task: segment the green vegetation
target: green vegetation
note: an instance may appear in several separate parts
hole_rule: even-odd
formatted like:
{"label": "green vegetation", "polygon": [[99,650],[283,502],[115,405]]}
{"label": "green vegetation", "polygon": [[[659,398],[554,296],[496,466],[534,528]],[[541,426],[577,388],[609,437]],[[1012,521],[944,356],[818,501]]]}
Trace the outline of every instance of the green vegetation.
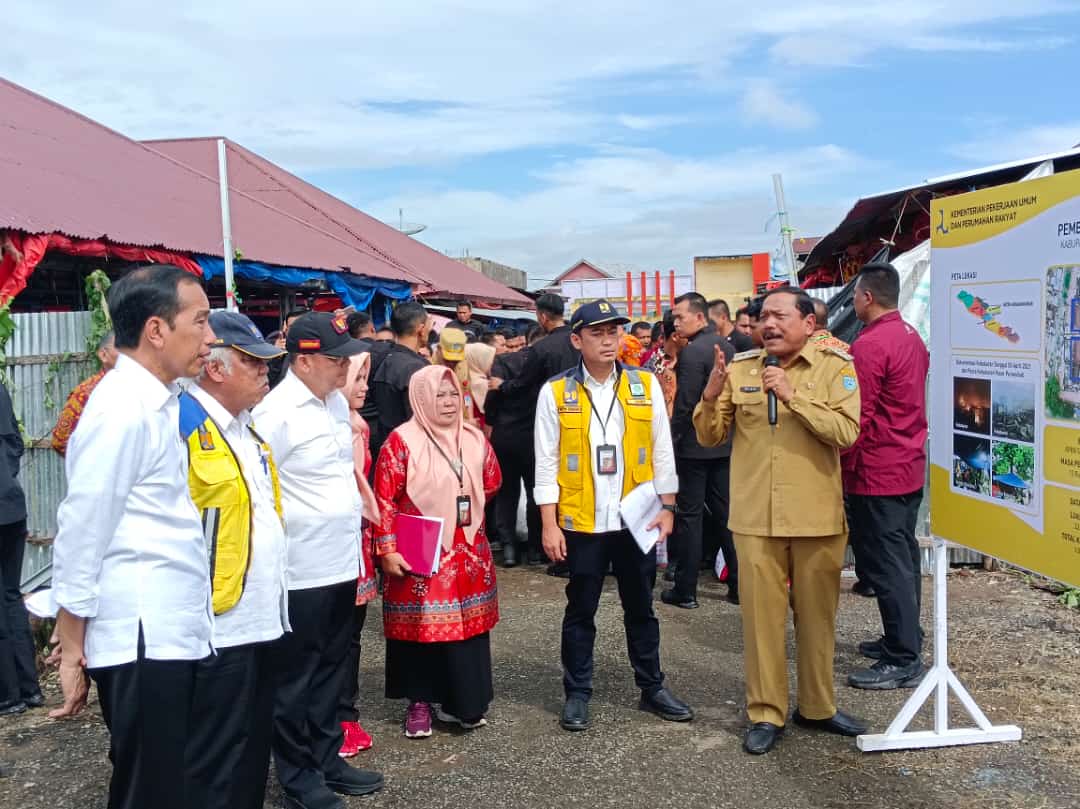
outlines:
{"label": "green vegetation", "polygon": [[994,444],[993,451],[993,470],[995,475],[1002,475],[1012,472],[1025,481],[1032,481],[1034,477],[1034,447],[999,442]]}
{"label": "green vegetation", "polygon": [[91,313],[91,326],[86,340],[87,352],[92,358],[99,371],[102,363],[95,355],[101,340],[112,328],[112,323],[106,300],[107,292],[111,285],[111,281],[103,270],[97,269],[88,275],[84,287],[87,298],[88,308]]}
{"label": "green vegetation", "polygon": [[1055,418],[1070,419],[1074,417],[1073,407],[1060,399],[1060,384],[1055,376],[1051,376],[1047,378],[1045,385],[1045,398],[1047,415]]}
{"label": "green vegetation", "polygon": [[1080,609],[1080,588],[1069,588],[1062,592],[1058,597],[1058,602],[1070,609]]}

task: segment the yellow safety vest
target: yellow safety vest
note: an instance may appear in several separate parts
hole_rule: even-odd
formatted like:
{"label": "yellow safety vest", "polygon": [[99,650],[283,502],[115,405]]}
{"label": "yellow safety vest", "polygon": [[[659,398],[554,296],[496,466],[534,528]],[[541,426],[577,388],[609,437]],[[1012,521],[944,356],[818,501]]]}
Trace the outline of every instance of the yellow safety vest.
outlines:
{"label": "yellow safety vest", "polygon": [[[552,388],[559,417],[560,437],[558,523],[566,530],[590,533],[595,531],[595,494],[589,433],[593,420],[591,404],[584,392],[581,365],[560,375],[548,383]],[[653,479],[652,450],[652,409],[651,388],[647,375],[635,369],[619,366],[616,399],[623,413],[625,426],[622,438],[623,462],[623,497],[639,484]]]}
{"label": "yellow safety vest", "polygon": [[[242,597],[251,555],[251,537],[253,522],[250,493],[238,460],[219,428],[195,397],[186,393],[180,396],[180,434],[187,443],[189,455],[189,486],[192,498],[201,515],[212,583],[212,601],[214,613],[219,615],[234,607]],[[269,446],[251,429],[266,461],[272,484],[275,509],[280,520],[282,516],[279,479]]]}

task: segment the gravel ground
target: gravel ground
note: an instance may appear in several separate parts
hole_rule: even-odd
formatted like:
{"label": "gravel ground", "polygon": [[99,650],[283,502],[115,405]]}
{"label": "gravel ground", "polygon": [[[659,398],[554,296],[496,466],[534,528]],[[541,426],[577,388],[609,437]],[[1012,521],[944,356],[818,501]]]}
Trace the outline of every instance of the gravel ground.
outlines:
{"label": "gravel ground", "polygon": [[[791,809],[869,806],[1075,809],[1080,803],[1080,740],[1076,668],[1080,655],[1080,616],[1012,574],[961,571],[950,576],[951,663],[994,722],[1019,724],[1025,733],[1022,743],[882,754],[860,754],[852,741],[790,727],[777,749],[767,757],[749,757],[740,750],[743,716],[741,633],[737,609],[723,601],[724,586],[702,582],[702,609],[687,612],[660,605],[664,665],[671,688],[695,707],[698,718],[689,725],[667,723],[640,712],[625,652],[618,598],[610,579],[600,608],[592,730],[568,735],[556,725],[561,702],[558,636],[563,603],[562,582],[543,575],[541,567],[500,571],[502,619],[493,636],[496,693],[487,727],[471,733],[437,730],[430,740],[406,741],[399,728],[405,705],[382,699],[383,646],[378,620],[369,622],[362,674],[364,724],[375,739],[375,748],[353,762],[386,773],[387,788],[375,797],[347,799],[355,807],[461,807],[479,799],[503,807],[761,807]],[[109,769],[105,729],[92,699],[90,709],[73,721],[51,722],[41,710],[0,721],[0,760],[13,765],[13,776],[0,781],[0,807],[14,809],[103,808]],[[874,636],[879,623],[874,602],[843,592],[838,627],[837,679],[861,663],[856,651],[858,641]],[[882,731],[910,692],[858,692],[839,685],[839,704]],[[280,806],[280,794],[272,775],[266,806]],[[59,701],[54,677],[44,683],[51,704]],[[915,721],[928,726],[928,712]]]}

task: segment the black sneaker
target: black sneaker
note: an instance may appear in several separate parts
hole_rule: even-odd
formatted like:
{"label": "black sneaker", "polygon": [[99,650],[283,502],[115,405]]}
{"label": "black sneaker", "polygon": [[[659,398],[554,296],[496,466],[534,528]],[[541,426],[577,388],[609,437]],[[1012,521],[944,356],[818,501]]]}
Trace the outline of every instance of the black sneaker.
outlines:
{"label": "black sneaker", "polygon": [[890,690],[907,686],[908,682],[922,676],[922,664],[918,661],[908,665],[897,665],[885,660],[879,660],[869,668],[854,672],[848,676],[847,681],[849,686],[862,689],[873,690]]}
{"label": "black sneaker", "polygon": [[858,644],[858,651],[860,655],[866,658],[874,660],[881,660],[884,656],[884,652],[882,644],[883,638],[879,638],[872,641],[863,641]]}

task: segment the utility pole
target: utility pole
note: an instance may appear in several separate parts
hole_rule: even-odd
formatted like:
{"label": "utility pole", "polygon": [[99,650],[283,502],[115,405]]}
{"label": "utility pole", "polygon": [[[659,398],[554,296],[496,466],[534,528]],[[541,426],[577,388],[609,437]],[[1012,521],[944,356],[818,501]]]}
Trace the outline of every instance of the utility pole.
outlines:
{"label": "utility pole", "polygon": [[772,175],[775,195],[778,208],[777,212],[780,225],[782,244],[789,269],[789,281],[791,286],[798,287],[798,277],[792,240],[792,230],[789,221],[781,174],[777,173]]}
{"label": "utility pole", "polygon": [[226,141],[222,138],[217,140],[220,199],[223,240],[224,278],[226,294],[226,310],[231,311],[237,311],[235,294],[233,264],[234,251],[232,241],[229,190],[226,156]]}

